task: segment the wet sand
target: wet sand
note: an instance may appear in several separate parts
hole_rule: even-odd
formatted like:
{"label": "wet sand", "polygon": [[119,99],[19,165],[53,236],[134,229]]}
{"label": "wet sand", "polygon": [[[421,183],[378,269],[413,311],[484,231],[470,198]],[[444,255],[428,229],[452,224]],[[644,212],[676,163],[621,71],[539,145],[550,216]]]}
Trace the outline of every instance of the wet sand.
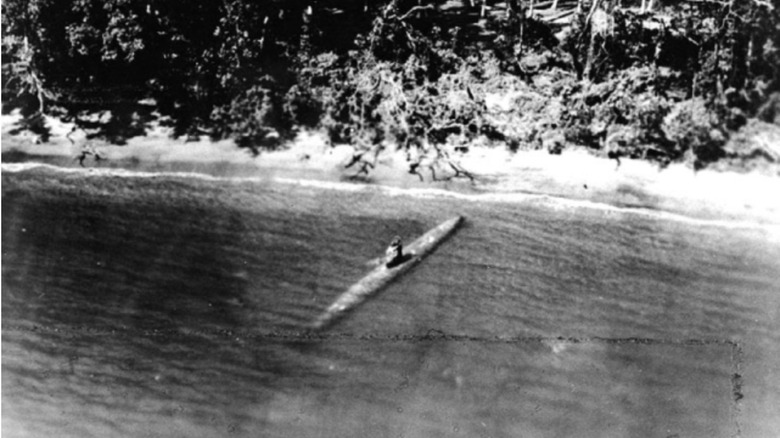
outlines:
{"label": "wet sand", "polygon": [[[405,153],[389,149],[378,157],[376,168],[368,175],[359,175],[356,166],[346,168],[355,150],[349,145],[329,146],[321,132],[303,132],[295,140],[276,151],[264,152],[257,156],[228,140],[213,142],[204,137],[195,142],[173,139],[165,128],[153,128],[147,136],[131,138],[122,146],[91,141],[106,160],[95,163],[90,156],[84,163],[89,168],[115,168],[151,172],[192,172],[229,177],[283,178],[287,180],[361,183],[377,186],[403,188],[438,189],[460,193],[520,194],[566,198],[641,209],[660,210],[702,219],[756,222],[760,224],[780,225],[780,198],[772,194],[780,193],[780,177],[761,171],[746,172],[705,170],[694,172],[688,165],[677,163],[661,169],[656,163],[623,158],[620,162],[596,156],[581,148],[569,148],[560,155],[552,155],[542,150],[510,152],[504,148],[474,148],[467,153],[453,155],[455,161],[475,176],[474,182],[465,177],[435,182],[426,168],[421,171],[424,180],[410,172]],[[51,137],[46,144],[36,144],[33,135],[12,136],[8,133],[19,117],[6,114],[1,118],[3,163],[37,161],[67,167],[79,167],[75,159],[86,140],[84,133],[79,131],[71,135],[72,143],[66,136],[73,126],[50,119]]]}

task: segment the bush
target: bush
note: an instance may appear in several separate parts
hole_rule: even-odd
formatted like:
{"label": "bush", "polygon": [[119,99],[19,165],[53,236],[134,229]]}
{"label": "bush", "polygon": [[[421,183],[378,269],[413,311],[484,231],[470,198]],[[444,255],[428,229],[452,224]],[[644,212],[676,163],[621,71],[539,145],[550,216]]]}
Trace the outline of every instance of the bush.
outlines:
{"label": "bush", "polygon": [[278,94],[272,88],[273,84],[268,77],[264,84],[253,85],[246,93],[234,98],[228,105],[215,108],[211,116],[211,121],[221,129],[215,132],[217,137],[232,137],[240,147],[247,147],[255,154],[259,153],[260,148],[272,149],[278,146],[281,139],[280,135],[286,133],[283,129],[286,125],[282,119],[281,103],[278,99]]}
{"label": "bush", "polygon": [[664,119],[661,128],[668,142],[667,152],[673,160],[687,154],[695,169],[699,169],[720,158],[724,155],[722,147],[727,139],[724,134],[718,127],[718,118],[714,109],[700,98],[680,102],[674,105]]}
{"label": "bush", "polygon": [[[9,112],[13,109],[18,108],[23,116],[34,118],[41,115],[45,109],[43,100],[54,97],[45,90],[41,81],[35,71],[32,64],[34,51],[25,38],[5,35],[2,40],[2,109],[3,113]],[[39,126],[37,122],[30,120],[29,126]]]}

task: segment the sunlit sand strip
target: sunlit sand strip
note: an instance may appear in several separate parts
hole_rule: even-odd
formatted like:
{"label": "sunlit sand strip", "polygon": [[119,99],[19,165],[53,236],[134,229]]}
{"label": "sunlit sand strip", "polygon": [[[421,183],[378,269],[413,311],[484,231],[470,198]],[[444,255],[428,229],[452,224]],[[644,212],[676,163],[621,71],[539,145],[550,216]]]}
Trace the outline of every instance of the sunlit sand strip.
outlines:
{"label": "sunlit sand strip", "polygon": [[581,208],[623,214],[633,214],[663,220],[675,221],[692,225],[710,226],[737,229],[749,228],[774,229],[780,237],[780,224],[765,224],[748,221],[726,220],[702,219],[665,211],[633,207],[623,207],[586,200],[581,200],[543,194],[525,193],[462,193],[436,188],[401,188],[382,186],[365,186],[352,183],[338,182],[328,182],[313,180],[301,180],[282,178],[274,178],[279,183],[333,190],[350,191],[378,191],[389,196],[407,196],[425,199],[435,199],[448,198],[471,202],[506,203],[525,203],[539,201],[551,207],[566,208]]}
{"label": "sunlit sand strip", "polygon": [[[400,196],[424,199],[455,199],[468,202],[499,203],[537,203],[554,208],[581,208],[619,214],[631,214],[661,220],[673,221],[690,225],[718,227],[732,229],[759,229],[768,231],[780,239],[780,223],[765,223],[743,220],[725,220],[696,218],[682,214],[645,208],[616,206],[606,203],[580,199],[574,199],[544,194],[509,192],[503,193],[464,193],[436,188],[403,188],[347,182],[300,179],[280,177],[269,178],[276,183],[327,190],[350,192],[378,192],[388,196]],[[42,163],[2,163],[2,172],[15,173],[41,168],[63,173],[80,174],[91,177],[148,178],[183,178],[219,182],[240,182],[257,183],[270,181],[267,177],[222,177],[193,172],[150,172],[100,168],[68,168]]]}

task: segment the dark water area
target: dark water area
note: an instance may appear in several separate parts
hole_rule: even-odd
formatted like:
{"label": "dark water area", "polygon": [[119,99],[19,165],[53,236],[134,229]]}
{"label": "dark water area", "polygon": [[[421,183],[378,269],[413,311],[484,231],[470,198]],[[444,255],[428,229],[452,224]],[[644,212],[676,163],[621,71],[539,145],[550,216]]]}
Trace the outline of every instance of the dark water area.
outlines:
{"label": "dark water area", "polygon": [[[771,437],[780,429],[780,238],[771,229],[702,221],[563,200],[442,194],[438,191],[387,189],[347,184],[298,184],[277,180],[76,171],[45,167],[10,171],[4,166],[2,185],[2,434],[7,437],[65,436],[459,437],[571,436],[588,437]],[[307,333],[307,326],[342,292],[371,269],[365,262],[380,255],[396,233],[409,241],[457,213],[466,217],[466,225],[420,265],[323,333]]]}

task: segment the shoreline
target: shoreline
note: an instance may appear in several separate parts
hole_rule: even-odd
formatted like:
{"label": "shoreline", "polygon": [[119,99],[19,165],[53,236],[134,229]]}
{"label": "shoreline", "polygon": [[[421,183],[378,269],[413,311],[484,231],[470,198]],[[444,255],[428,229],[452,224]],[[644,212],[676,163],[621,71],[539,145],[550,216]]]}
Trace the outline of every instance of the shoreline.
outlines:
{"label": "shoreline", "polygon": [[[192,172],[223,177],[254,177],[351,183],[402,189],[438,189],[463,194],[527,195],[603,203],[617,207],[652,210],[684,215],[696,219],[731,221],[748,221],[766,225],[780,225],[780,178],[757,171],[743,172],[704,169],[696,172],[682,164],[672,164],[662,169],[652,162],[623,158],[619,166],[615,160],[595,156],[582,148],[567,148],[559,156],[540,150],[511,152],[503,148],[476,148],[458,157],[458,162],[476,177],[474,184],[465,178],[431,182],[430,172],[424,171],[425,181],[410,173],[403,152],[386,152],[380,155],[377,165],[367,177],[351,178],[358,169],[344,169],[354,150],[349,146],[328,146],[322,135],[302,132],[287,148],[265,152],[254,158],[248,150],[238,148],[229,140],[214,142],[204,138],[196,142],[171,139],[165,130],[153,128],[147,136],[131,138],[122,146],[93,142],[98,151],[108,160],[95,163],[91,157],[84,163],[89,167],[148,172]],[[76,138],[73,145],[65,136],[72,125],[50,120],[51,138],[47,144],[36,144],[32,135],[13,135],[8,133],[16,117],[4,115],[2,119],[2,146],[3,164],[15,162],[39,162],[64,167],[80,167],[74,159],[85,139]]]}

